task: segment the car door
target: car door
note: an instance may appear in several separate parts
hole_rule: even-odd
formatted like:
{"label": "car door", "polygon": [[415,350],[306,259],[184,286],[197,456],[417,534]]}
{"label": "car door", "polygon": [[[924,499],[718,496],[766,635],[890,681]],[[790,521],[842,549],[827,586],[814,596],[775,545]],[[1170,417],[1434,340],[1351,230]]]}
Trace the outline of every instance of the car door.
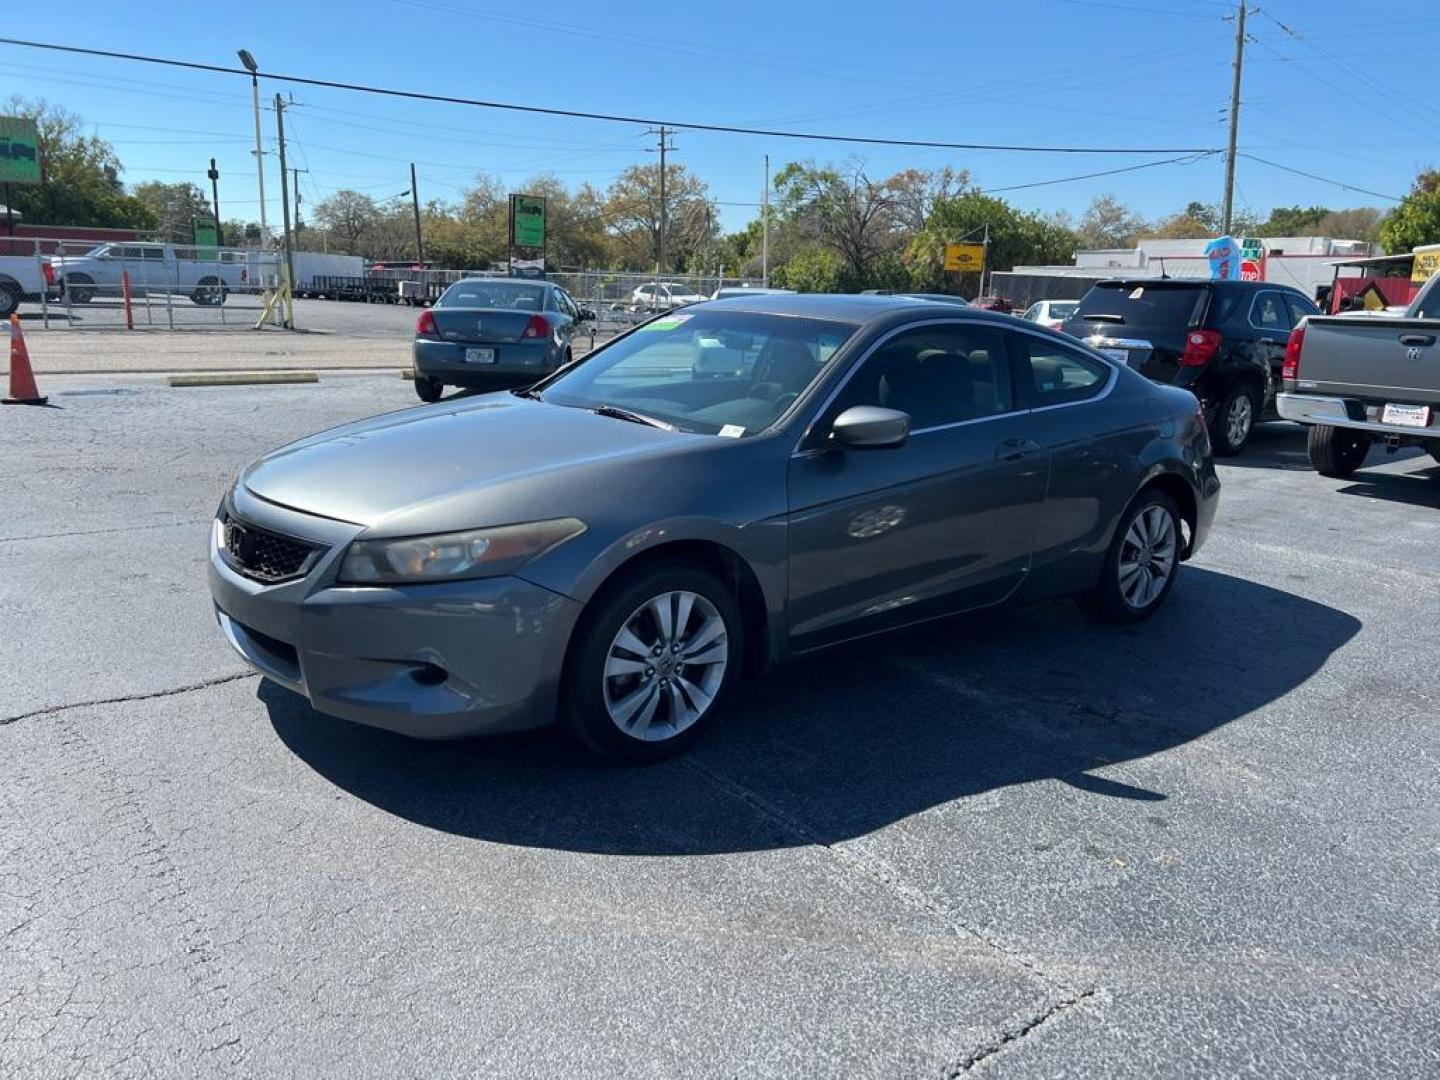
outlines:
{"label": "car door", "polygon": [[1019,405],[1029,407],[1029,434],[1043,447],[1049,466],[1043,513],[1038,517],[1031,578],[1045,574],[1050,565],[1084,559],[1103,551],[1110,523],[1133,492],[1129,485],[1134,462],[1140,458],[1152,435],[1158,412],[1144,405],[1134,410],[1108,407],[1107,400],[1119,375],[1105,361],[1040,331],[1006,330]]}
{"label": "car door", "polygon": [[558,287],[552,290],[552,303],[554,307],[554,314],[558,317],[555,322],[556,327],[555,332],[566,350],[570,349],[576,321],[578,317],[578,310],[566,293]]}
{"label": "car door", "polygon": [[[1028,434],[1028,416],[1017,408],[1001,331],[979,322],[936,320],[894,331],[872,346],[814,422],[789,463],[789,626],[792,647],[799,650],[937,615],[998,602],[1013,592],[1026,573],[1046,484],[1046,458]],[[874,450],[838,449],[827,441],[831,423],[844,410],[861,404],[898,409],[911,417],[911,433],[904,446]]]}

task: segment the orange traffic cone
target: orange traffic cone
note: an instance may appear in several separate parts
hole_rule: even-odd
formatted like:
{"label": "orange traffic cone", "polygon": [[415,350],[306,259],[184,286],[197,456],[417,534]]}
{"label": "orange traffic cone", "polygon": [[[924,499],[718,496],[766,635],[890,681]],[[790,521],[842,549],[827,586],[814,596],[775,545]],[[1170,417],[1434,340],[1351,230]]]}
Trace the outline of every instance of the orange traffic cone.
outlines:
{"label": "orange traffic cone", "polygon": [[25,404],[44,405],[48,399],[40,395],[33,374],[18,315],[12,314],[10,318],[10,352],[9,395],[3,399],[3,404]]}

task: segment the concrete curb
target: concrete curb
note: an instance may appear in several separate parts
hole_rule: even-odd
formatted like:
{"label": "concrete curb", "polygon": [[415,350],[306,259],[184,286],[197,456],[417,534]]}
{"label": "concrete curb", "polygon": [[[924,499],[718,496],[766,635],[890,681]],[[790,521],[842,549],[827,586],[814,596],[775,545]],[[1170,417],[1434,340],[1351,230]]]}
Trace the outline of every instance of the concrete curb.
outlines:
{"label": "concrete curb", "polygon": [[167,382],[172,387],[189,387],[240,385],[314,383],[319,381],[316,371],[275,370],[269,371],[201,373],[167,376]]}

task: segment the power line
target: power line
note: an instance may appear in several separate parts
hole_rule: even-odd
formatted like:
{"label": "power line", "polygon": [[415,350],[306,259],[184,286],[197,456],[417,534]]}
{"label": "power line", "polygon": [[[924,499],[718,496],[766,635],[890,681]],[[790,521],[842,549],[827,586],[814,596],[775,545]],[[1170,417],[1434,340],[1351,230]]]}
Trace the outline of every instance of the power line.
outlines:
{"label": "power line", "polygon": [[1185,155],[1126,167],[1082,174],[1049,180],[990,188],[978,188],[984,194],[990,194],[1048,186],[1132,172],[1164,165],[1177,164],[1192,164],[1221,153],[1219,151],[1210,151],[1202,153]]}
{"label": "power line", "polygon": [[1238,156],[1290,173],[1348,190],[1397,203],[1403,201],[1402,197],[1377,192],[1335,180],[1271,161],[1243,151]]}
{"label": "power line", "polygon": [[[940,149],[1069,154],[1180,154],[1209,152],[1211,148],[1045,146],[954,142],[824,134],[704,123],[688,123],[671,120],[527,105],[413,91],[270,72],[255,73],[276,81],[391,97],[543,115],[652,126],[667,126],[692,130],[835,143]],[[223,74],[250,76],[250,71],[240,68],[115,51],[0,37],[0,43],[19,47],[139,62]]]}

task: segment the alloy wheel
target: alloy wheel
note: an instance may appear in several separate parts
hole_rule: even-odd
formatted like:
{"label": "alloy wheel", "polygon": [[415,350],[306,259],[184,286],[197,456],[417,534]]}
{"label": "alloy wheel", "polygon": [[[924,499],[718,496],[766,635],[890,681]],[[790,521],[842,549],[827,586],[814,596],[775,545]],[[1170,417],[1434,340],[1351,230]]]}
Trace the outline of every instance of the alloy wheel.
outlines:
{"label": "alloy wheel", "polygon": [[1254,413],[1252,402],[1248,394],[1240,392],[1232,401],[1226,415],[1226,428],[1227,440],[1232,447],[1241,447],[1248,438],[1253,423]]}
{"label": "alloy wheel", "polygon": [[1173,518],[1164,506],[1151,504],[1141,511],[1132,521],[1126,533],[1121,549],[1118,567],[1120,593],[1126,604],[1133,609],[1140,610],[1150,605],[1161,595],[1174,569],[1177,555],[1177,532]]}
{"label": "alloy wheel", "polygon": [[721,688],[729,658],[729,639],[724,619],[711,601],[694,591],[668,591],[639,606],[621,626],[607,652],[602,680],[604,701],[612,722],[627,736],[650,742],[669,740],[694,725],[707,712]]}

